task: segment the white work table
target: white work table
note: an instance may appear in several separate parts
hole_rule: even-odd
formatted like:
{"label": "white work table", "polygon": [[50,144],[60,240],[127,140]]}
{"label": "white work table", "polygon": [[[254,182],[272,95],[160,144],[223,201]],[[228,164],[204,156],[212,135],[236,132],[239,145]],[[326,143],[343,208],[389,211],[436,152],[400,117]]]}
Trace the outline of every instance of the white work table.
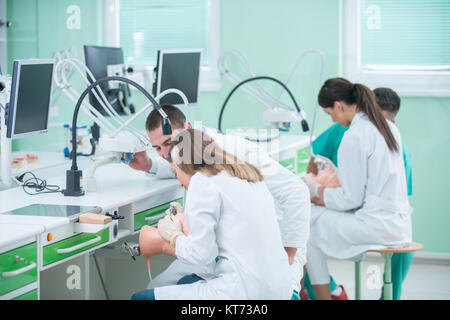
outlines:
{"label": "white work table", "polygon": [[[158,179],[150,175],[143,172],[134,170],[123,164],[110,164],[98,168],[95,174],[97,182],[97,191],[93,192],[88,192],[84,195],[79,197],[67,197],[60,193],[53,193],[34,195],[28,195],[21,186],[0,192],[0,213],[37,203],[44,204],[72,205],[87,206],[99,206],[106,210],[112,207],[117,207],[147,197],[157,194],[176,187],[180,187],[177,179]],[[65,171],[59,176],[47,179],[47,184],[57,185],[65,189],[66,180]]]}
{"label": "white work table", "polygon": [[0,222],[0,242],[2,245],[2,247],[8,247],[14,245],[16,245],[27,239],[35,237],[43,232],[44,232],[44,227],[37,225],[31,225],[13,224]]}

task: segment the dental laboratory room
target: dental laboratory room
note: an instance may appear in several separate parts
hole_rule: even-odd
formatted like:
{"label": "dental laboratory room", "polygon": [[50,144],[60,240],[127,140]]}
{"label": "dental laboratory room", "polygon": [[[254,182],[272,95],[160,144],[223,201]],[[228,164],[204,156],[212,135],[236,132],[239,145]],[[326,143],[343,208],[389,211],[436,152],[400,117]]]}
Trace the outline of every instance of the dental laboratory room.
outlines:
{"label": "dental laboratory room", "polygon": [[218,317],[246,315],[273,319],[278,311],[298,312],[312,300],[362,300],[377,303],[381,300],[450,300],[450,0],[0,0],[0,126],[1,140],[0,187],[0,301],[21,308],[11,300],[123,300],[182,300],[163,310],[171,319],[186,316]]}

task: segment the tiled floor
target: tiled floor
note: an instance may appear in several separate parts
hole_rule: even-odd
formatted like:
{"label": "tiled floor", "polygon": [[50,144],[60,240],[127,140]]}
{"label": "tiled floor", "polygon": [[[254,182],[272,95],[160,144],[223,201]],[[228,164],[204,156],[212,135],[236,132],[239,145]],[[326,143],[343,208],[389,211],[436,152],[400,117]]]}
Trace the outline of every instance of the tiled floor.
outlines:
{"label": "tiled floor", "polygon": [[[401,300],[450,300],[450,261],[433,263],[419,259],[415,259],[403,284]],[[381,258],[375,257],[367,257],[362,264],[362,299],[374,300],[379,299],[381,292],[380,286],[382,281],[383,269],[383,264]],[[350,261],[328,259],[328,264],[329,270],[338,284],[343,284],[349,299],[354,299],[355,295],[354,272],[354,263]]]}

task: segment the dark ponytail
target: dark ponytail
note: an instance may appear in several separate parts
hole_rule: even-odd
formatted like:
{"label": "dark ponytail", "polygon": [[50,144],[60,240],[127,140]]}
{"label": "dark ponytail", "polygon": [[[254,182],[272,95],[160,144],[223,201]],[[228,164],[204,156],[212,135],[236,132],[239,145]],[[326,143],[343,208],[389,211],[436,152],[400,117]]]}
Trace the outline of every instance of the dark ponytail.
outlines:
{"label": "dark ponytail", "polygon": [[369,119],[382,135],[391,151],[396,152],[399,150],[398,145],[390,129],[388,124],[376,102],[375,94],[366,86],[358,83],[354,84],[343,78],[333,78],[326,81],[319,92],[318,101],[323,108],[332,108],[335,101],[344,101],[347,105],[356,104],[357,110],[365,113]]}

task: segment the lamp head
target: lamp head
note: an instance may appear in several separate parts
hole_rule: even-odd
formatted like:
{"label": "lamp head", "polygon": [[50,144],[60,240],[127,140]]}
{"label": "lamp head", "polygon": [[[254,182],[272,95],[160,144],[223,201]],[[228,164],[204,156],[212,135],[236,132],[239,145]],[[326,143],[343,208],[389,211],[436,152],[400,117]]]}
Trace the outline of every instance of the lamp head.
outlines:
{"label": "lamp head", "polygon": [[162,123],[162,127],[163,135],[168,135],[172,134],[172,128],[170,120],[166,117],[164,118],[163,116]]}
{"label": "lamp head", "polygon": [[308,124],[304,118],[301,122],[301,124],[303,132],[305,132],[309,131],[309,127]]}

